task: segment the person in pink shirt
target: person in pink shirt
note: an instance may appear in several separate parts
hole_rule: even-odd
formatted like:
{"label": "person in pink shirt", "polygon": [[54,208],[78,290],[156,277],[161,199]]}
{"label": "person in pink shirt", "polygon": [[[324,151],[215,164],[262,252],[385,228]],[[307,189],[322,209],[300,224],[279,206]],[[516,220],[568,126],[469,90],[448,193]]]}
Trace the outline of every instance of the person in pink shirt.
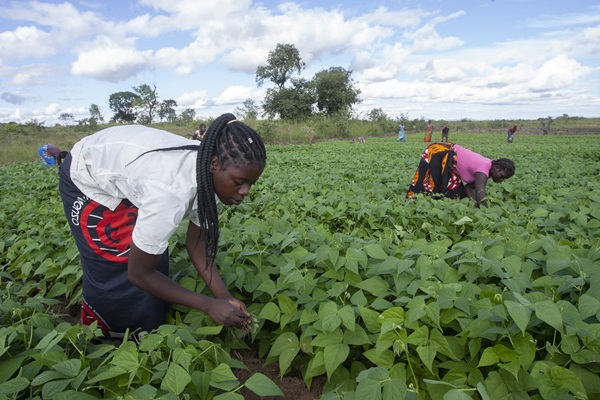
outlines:
{"label": "person in pink shirt", "polygon": [[516,169],[512,160],[505,158],[492,160],[461,146],[451,143],[443,142],[441,143],[434,143],[426,147],[421,157],[419,165],[408,190],[407,197],[412,199],[417,193],[432,194],[455,199],[468,197],[474,200],[476,207],[487,206],[485,199],[487,182],[490,178],[495,182],[500,182],[513,176]]}

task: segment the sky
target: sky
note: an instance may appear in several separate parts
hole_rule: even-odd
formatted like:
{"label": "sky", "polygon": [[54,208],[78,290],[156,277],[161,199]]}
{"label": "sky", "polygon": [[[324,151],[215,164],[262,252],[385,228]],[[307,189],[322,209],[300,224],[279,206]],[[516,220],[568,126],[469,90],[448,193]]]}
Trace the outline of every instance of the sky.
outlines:
{"label": "sky", "polygon": [[380,109],[393,119],[399,117],[454,120],[529,119],[563,116],[600,117],[600,2],[584,0],[369,0],[299,0],[295,1],[209,0],[111,0],[59,1],[0,0],[0,123],[36,121],[50,127],[59,122],[59,115],[69,113],[77,120],[90,117],[90,105],[96,104],[107,121],[114,114],[108,103],[110,95],[145,84],[156,87],[159,101],[173,99],[178,103],[177,112],[194,108],[198,120],[214,117],[242,106],[246,98],[261,103],[271,82],[256,87],[256,67],[263,65],[278,43],[295,45],[307,67],[297,76],[309,80],[318,72],[336,66],[349,70],[362,102],[353,107],[359,118],[365,118],[371,109]]}

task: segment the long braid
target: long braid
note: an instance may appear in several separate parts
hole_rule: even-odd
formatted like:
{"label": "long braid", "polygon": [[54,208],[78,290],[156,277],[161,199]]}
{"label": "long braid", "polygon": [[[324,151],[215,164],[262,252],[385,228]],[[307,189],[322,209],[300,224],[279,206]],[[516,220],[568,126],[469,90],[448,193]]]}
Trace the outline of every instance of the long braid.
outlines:
{"label": "long braid", "polygon": [[220,168],[224,169],[230,166],[241,167],[252,165],[258,165],[264,167],[266,163],[266,151],[263,141],[255,131],[241,122],[237,121],[233,114],[227,113],[215,119],[210,125],[198,150],[197,167],[197,177],[198,216],[201,228],[204,232],[206,246],[207,268],[216,258],[219,236],[219,224],[213,179],[210,169],[213,157],[218,157]]}
{"label": "long braid", "polygon": [[511,177],[514,175],[515,171],[515,166],[513,161],[507,158],[500,158],[500,159],[492,161],[492,166],[497,166],[502,170],[506,172],[507,177]]}
{"label": "long braid", "polygon": [[141,154],[124,166],[126,166],[127,167],[141,157],[149,153],[162,151],[183,150],[197,150],[199,146],[197,145],[184,145],[186,146],[181,146],[164,148],[160,148],[147,151]]}

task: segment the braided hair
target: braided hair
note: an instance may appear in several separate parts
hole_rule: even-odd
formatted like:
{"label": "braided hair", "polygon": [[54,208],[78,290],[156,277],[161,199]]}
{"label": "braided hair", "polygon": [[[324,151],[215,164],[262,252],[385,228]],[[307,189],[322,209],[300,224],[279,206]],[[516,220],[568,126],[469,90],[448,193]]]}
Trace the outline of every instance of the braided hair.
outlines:
{"label": "braided hair", "polygon": [[218,213],[213,182],[213,176],[210,170],[213,157],[218,157],[221,170],[231,166],[236,167],[259,166],[264,168],[266,161],[266,149],[260,136],[251,128],[236,119],[233,114],[227,113],[218,117],[211,123],[206,132],[198,150],[196,177],[197,181],[198,215],[200,225],[204,232],[205,244],[206,244],[207,268],[216,257],[219,237],[219,226]]}
{"label": "braided hair", "polygon": [[509,178],[513,176],[515,172],[515,166],[513,161],[507,158],[500,158],[500,159],[492,161],[492,166],[497,166],[498,168],[506,173],[506,177]]}
{"label": "braided hair", "polygon": [[196,178],[197,182],[198,216],[200,226],[203,230],[206,245],[207,269],[216,257],[219,237],[219,225],[218,214],[211,170],[212,158],[216,156],[220,162],[220,166],[222,170],[231,166],[236,167],[259,166],[263,169],[266,163],[266,150],[263,142],[259,134],[243,123],[237,120],[233,114],[227,113],[217,117],[208,128],[200,145],[188,145],[155,149],[144,152],[126,165],[128,165],[145,155],[153,152],[183,150],[197,150]]}

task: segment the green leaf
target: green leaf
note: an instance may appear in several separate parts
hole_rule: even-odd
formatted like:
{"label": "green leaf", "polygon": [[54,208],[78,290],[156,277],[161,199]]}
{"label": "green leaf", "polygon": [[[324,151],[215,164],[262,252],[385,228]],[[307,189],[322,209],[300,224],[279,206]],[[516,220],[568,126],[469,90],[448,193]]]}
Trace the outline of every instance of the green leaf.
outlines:
{"label": "green leaf", "polygon": [[52,368],[58,372],[69,378],[77,376],[79,374],[82,364],[81,360],[77,359],[70,359],[54,365]]}
{"label": "green leaf", "polygon": [[224,390],[228,391],[233,390],[240,384],[235,375],[231,370],[230,366],[224,363],[221,363],[210,372],[211,373],[210,386],[218,388]]}
{"label": "green leaf", "polygon": [[578,309],[581,315],[581,318],[584,320],[590,317],[594,316],[600,312],[600,301],[584,292],[579,299],[578,304]]}
{"label": "green leaf", "polygon": [[[71,400],[75,399],[80,400],[97,400],[97,397],[88,394],[84,392],[72,390],[66,390],[68,391],[63,391],[55,395],[51,400]],[[136,397],[136,400],[146,400],[140,397]]]}
{"label": "green leaf", "polygon": [[495,365],[499,363],[499,358],[498,356],[495,352],[493,348],[486,348],[483,352],[480,358],[479,362],[477,366],[480,367]]}
{"label": "green leaf", "polygon": [[365,245],[365,250],[369,257],[379,260],[384,260],[388,258],[389,257],[380,245],[376,244],[370,244],[366,246]]}
{"label": "green leaf", "polygon": [[359,314],[360,314],[365,326],[369,332],[374,333],[379,333],[381,325],[378,323],[379,319],[380,313],[365,307],[359,307]]}
{"label": "green leaf", "polygon": [[49,332],[35,347],[36,350],[42,350],[43,353],[52,349],[52,347],[62,340],[65,334],[64,332],[60,333],[54,330]]}
{"label": "green leaf", "polygon": [[279,367],[281,376],[283,376],[300,350],[298,338],[293,332],[285,332],[276,339],[272,346],[268,357],[279,356]]}
{"label": "green leaf", "polygon": [[258,317],[262,319],[266,319],[276,323],[279,323],[280,319],[280,315],[281,315],[279,307],[274,303],[272,302],[268,302],[270,303],[265,304],[261,310],[258,316]]}
{"label": "green leaf", "polygon": [[514,346],[514,350],[519,354],[520,363],[524,370],[529,370],[531,365],[535,359],[536,353],[536,345],[534,339],[529,333],[513,337],[512,342]]}
{"label": "green leaf", "polygon": [[64,380],[59,380],[51,381],[43,385],[42,390],[42,398],[47,399],[52,399],[58,394],[64,391],[65,388],[71,383],[72,379],[66,379]]}
{"label": "green leaf", "polygon": [[342,343],[344,336],[341,334],[342,332],[341,328],[335,330],[331,332],[324,332],[317,334],[314,338],[311,343],[314,346],[320,347],[324,347],[333,344],[337,344]]}
{"label": "green leaf", "polygon": [[518,380],[519,371],[521,370],[521,365],[519,361],[520,360],[514,360],[508,363],[502,363],[498,364],[499,368],[501,368],[507,371],[513,375],[516,381],[517,380]]}
{"label": "green leaf", "polygon": [[534,212],[530,214],[530,217],[533,218],[546,218],[544,217],[548,216],[548,211],[540,206],[541,207],[536,208]]}
{"label": "green leaf", "polygon": [[133,342],[126,342],[122,344],[117,349],[111,362],[112,365],[122,368],[128,372],[132,372],[136,370],[139,366],[138,353],[136,346]]}
{"label": "green leaf", "polygon": [[452,389],[445,394],[444,395],[443,400],[472,400],[472,398],[470,395],[463,391],[458,389]]}
{"label": "green leaf", "polygon": [[417,353],[418,353],[420,358],[431,373],[435,373],[433,371],[433,362],[435,358],[436,353],[437,353],[435,349],[431,346],[421,346],[417,347]]}
{"label": "green leaf", "polygon": [[105,380],[111,379],[121,375],[124,375],[128,372],[124,368],[116,366],[111,367],[106,369],[106,370],[99,373],[95,376],[87,381],[87,383],[91,384]]}
{"label": "green leaf", "polygon": [[468,223],[472,223],[473,221],[470,217],[466,216],[463,217],[457,221],[452,224],[460,226],[467,224]]}
{"label": "green leaf", "polygon": [[160,345],[162,343],[163,337],[158,334],[153,333],[147,335],[143,337],[139,345],[139,351],[150,352],[156,350]]}
{"label": "green leaf", "polygon": [[15,395],[19,393],[22,389],[23,390],[30,386],[30,382],[28,379],[21,377],[17,377],[5,382],[0,383],[0,395],[13,395],[12,398],[17,398]]}
{"label": "green leaf", "polygon": [[255,373],[249,378],[248,378],[244,384],[246,387],[256,394],[260,396],[284,396],[284,394],[280,388],[270,379],[266,376],[260,373]]}
{"label": "green leaf", "polygon": [[241,395],[237,393],[233,393],[230,392],[226,393],[220,394],[214,397],[213,400],[244,400],[244,397]]}
{"label": "green leaf", "polygon": [[222,331],[224,326],[222,325],[219,325],[215,326],[201,326],[196,329],[195,333],[200,336],[211,336],[218,335]]}
{"label": "green leaf", "polygon": [[279,308],[283,314],[289,314],[294,313],[297,311],[298,305],[295,301],[290,298],[290,297],[279,294],[278,293],[277,297],[279,305]]}
{"label": "green leaf", "polygon": [[390,400],[405,399],[408,389],[405,382],[399,379],[388,379],[383,384],[383,400]]}
{"label": "green leaf", "polygon": [[372,344],[371,340],[368,336],[366,332],[362,327],[363,326],[356,324],[354,331],[347,330],[344,332],[343,341],[344,343],[355,346],[368,345]]}
{"label": "green leaf", "polygon": [[224,363],[221,363],[211,371],[211,382],[223,382],[233,380],[237,380],[237,378],[228,365]]}
{"label": "green leaf", "polygon": [[366,400],[381,400],[382,398],[381,388],[382,388],[381,384],[377,379],[364,379],[359,382],[356,388],[355,395],[355,399]]}
{"label": "green leaf", "polygon": [[348,344],[339,344],[329,345],[324,348],[324,354],[325,368],[329,379],[335,371],[347,358],[350,350]]}
{"label": "green leaf", "polygon": [[354,331],[355,327],[355,315],[354,310],[350,305],[349,307],[348,305],[343,307],[338,311],[338,315],[341,320],[342,324],[350,331]]}
{"label": "green leaf", "polygon": [[65,378],[65,375],[60,372],[54,371],[44,371],[38,375],[31,381],[31,385],[33,386],[37,386],[42,385],[50,381]]}
{"label": "green leaf", "polygon": [[391,350],[387,350],[380,352],[373,348],[371,348],[363,353],[364,358],[365,357],[374,364],[378,366],[390,369],[394,364],[395,355]]}
{"label": "green leaf", "polygon": [[509,314],[515,323],[522,333],[525,333],[531,317],[532,311],[527,307],[517,302],[509,300],[505,300],[504,304],[506,307]]}
{"label": "green leaf", "polygon": [[586,398],[586,391],[581,382],[575,374],[571,371],[563,367],[558,366],[554,366],[550,369],[550,373],[553,384],[566,391],[570,391],[572,393],[578,398]]}
{"label": "green leaf", "polygon": [[375,276],[355,284],[355,286],[363,290],[372,294],[377,297],[381,296],[386,295],[389,289],[389,284],[379,276]]}
{"label": "green leaf", "polygon": [[546,300],[534,304],[534,307],[537,318],[545,322],[561,333],[563,333],[563,322],[561,313],[556,304],[548,300]]}
{"label": "green leaf", "polygon": [[183,367],[176,363],[171,363],[164,378],[162,380],[161,385],[161,389],[169,391],[177,395],[180,395],[188,384],[190,383],[192,379],[190,375]]}
{"label": "green leaf", "polygon": [[23,354],[17,357],[7,359],[0,362],[0,382],[7,382],[12,375],[20,368],[23,362],[27,357]]}
{"label": "green leaf", "polygon": [[381,316],[378,320],[379,323],[388,322],[395,325],[402,325],[404,322],[404,309],[401,307],[394,307],[386,310],[382,312]]}

